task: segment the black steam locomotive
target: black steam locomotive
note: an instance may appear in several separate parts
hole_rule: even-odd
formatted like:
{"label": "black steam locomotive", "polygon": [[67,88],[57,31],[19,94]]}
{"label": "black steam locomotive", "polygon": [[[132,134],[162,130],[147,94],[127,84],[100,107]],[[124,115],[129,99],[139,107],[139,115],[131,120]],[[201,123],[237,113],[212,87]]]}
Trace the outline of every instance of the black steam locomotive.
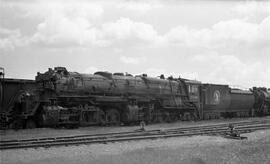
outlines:
{"label": "black steam locomotive", "polygon": [[270,113],[270,92],[265,88],[254,88],[249,91],[240,90],[231,88],[227,85],[205,84],[198,81],[172,77],[166,78],[162,75],[158,78],[149,77],[145,74],[137,76],[133,76],[130,74],[102,72],[97,72],[93,74],[82,74],[75,72],[69,72],[63,67],[57,67],[44,73],[38,73],[35,80],[1,79],[0,87],[1,91],[1,127],[5,127],[16,126],[30,128],[46,126],[79,126],[120,124],[121,123],[126,124],[143,121],[150,123],[161,122],[170,122],[178,120],[189,120],[210,119],[224,117],[245,117],[259,115],[266,115]]}

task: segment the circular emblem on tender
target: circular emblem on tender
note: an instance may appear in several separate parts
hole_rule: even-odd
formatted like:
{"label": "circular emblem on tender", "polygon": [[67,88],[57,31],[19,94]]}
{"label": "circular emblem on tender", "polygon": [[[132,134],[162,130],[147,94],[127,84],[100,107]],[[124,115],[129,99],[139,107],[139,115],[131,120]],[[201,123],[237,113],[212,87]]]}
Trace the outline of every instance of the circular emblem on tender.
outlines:
{"label": "circular emblem on tender", "polygon": [[219,104],[220,102],[220,94],[219,90],[215,90],[213,94],[213,98],[214,104]]}

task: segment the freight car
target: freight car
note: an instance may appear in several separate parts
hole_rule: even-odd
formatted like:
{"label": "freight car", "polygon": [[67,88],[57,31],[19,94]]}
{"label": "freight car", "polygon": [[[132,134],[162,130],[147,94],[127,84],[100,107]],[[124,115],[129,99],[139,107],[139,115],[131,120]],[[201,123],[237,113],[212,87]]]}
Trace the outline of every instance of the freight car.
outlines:
{"label": "freight car", "polygon": [[[1,127],[5,127],[11,122],[17,122],[15,123],[21,126],[26,124],[20,122],[24,120],[29,120],[29,119],[32,115],[27,108],[32,104],[30,93],[36,89],[36,84],[34,80],[18,79],[10,79],[6,78],[6,79],[1,78],[0,83],[0,95],[1,101],[0,105],[1,113],[0,112]],[[24,97],[28,97],[28,98],[24,100]]]}
{"label": "freight car", "polygon": [[[55,67],[54,69],[50,69],[46,72],[37,74],[35,81],[22,81],[15,83],[21,85],[20,92],[10,92],[10,96],[3,95],[4,99],[11,99],[7,97],[17,100],[12,103],[11,107],[7,107],[6,100],[1,101],[1,113],[13,112],[13,119],[1,118],[2,122],[9,125],[14,125],[14,122],[28,128],[47,126],[80,126],[118,124],[122,123],[126,124],[143,121],[148,123],[163,122],[169,122],[179,120],[187,120],[208,119],[226,117],[244,117],[258,115],[270,114],[270,96],[269,91],[264,88],[254,88],[249,91],[245,91],[231,88],[227,85],[208,84],[204,84],[199,81],[173,77],[165,78],[163,74],[158,78],[149,77],[145,74],[137,76],[133,76],[130,74],[102,72],[97,72],[93,74],[82,74],[75,72],[69,72],[63,67]],[[2,79],[0,85],[6,87],[8,83],[11,87],[11,81],[6,79]],[[13,87],[4,90],[12,90]]]}

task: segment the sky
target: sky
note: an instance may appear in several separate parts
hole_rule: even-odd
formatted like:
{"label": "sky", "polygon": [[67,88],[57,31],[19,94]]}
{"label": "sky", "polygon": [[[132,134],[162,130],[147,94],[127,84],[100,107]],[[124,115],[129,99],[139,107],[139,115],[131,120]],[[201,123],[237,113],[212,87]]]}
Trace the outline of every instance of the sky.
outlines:
{"label": "sky", "polygon": [[146,73],[150,76],[156,77],[163,73],[166,77],[170,76],[194,79],[207,83],[227,84],[235,87],[248,88],[255,86],[264,86],[270,88],[270,1],[217,0],[94,0],[0,0],[0,66],[5,68],[6,77],[13,78],[19,78],[34,79],[37,73],[46,71],[49,67],[63,66],[72,71],[83,73],[93,73],[97,71],[126,72],[133,74],[139,74]]}

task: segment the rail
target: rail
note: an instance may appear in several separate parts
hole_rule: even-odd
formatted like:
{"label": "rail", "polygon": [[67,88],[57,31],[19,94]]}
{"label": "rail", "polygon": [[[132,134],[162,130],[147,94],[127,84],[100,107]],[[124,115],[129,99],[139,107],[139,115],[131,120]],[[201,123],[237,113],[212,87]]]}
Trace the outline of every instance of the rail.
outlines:
{"label": "rail", "polygon": [[[40,138],[33,139],[11,140],[6,140],[0,141],[0,150],[8,149],[31,148],[43,147],[62,146],[72,145],[87,144],[101,143],[116,142],[137,140],[156,139],[160,138],[179,137],[183,136],[206,135],[224,135],[228,130],[228,123],[221,123],[223,124],[210,125],[175,128],[170,128],[161,130],[157,129],[146,131],[136,131],[113,133],[98,134],[86,135],[79,135],[58,137]],[[240,133],[246,133],[258,130],[266,129],[270,129],[270,120],[263,120],[259,121],[246,121],[238,122],[234,123]]]}

